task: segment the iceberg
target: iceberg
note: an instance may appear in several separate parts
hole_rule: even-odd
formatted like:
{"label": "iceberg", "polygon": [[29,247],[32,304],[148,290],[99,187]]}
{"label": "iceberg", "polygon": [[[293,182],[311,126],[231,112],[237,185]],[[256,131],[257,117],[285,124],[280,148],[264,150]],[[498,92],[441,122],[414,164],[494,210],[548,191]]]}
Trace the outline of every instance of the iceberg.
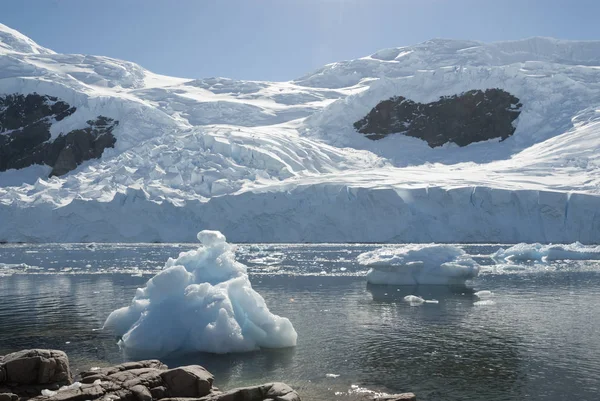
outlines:
{"label": "iceberg", "polygon": [[131,305],[112,311],[103,327],[121,337],[119,343],[122,348],[137,354],[165,355],[175,353],[200,351],[215,353],[246,352],[262,348],[279,348],[296,346],[297,334],[291,322],[286,318],[275,315],[270,312],[262,296],[253,290],[247,274],[247,267],[235,260],[235,246],[227,243],[224,235],[217,231],[204,230],[197,234],[197,238],[203,244],[199,249],[181,253],[177,259],[169,258],[163,270],[150,279],[144,288],[138,288]]}
{"label": "iceberg", "polygon": [[479,272],[479,265],[461,249],[455,246],[430,244],[426,245],[414,244],[400,247],[386,247],[360,254],[357,258],[359,264],[371,267],[367,274],[367,281],[372,284],[405,285],[464,285],[466,281],[477,276]]}
{"label": "iceberg", "polygon": [[530,244],[524,243],[520,243],[509,248],[505,249],[500,249],[492,255],[493,260],[508,261],[512,262],[519,261],[539,261],[544,262],[556,260],[600,260],[600,246],[587,246],[575,241],[575,243],[563,245],[543,245],[539,243]]}

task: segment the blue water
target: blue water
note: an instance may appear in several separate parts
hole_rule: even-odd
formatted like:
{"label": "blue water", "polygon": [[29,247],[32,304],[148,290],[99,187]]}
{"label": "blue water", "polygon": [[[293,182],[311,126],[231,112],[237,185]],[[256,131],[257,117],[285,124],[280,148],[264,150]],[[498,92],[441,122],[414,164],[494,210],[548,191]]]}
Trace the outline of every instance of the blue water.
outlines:
{"label": "blue water", "polygon": [[[357,254],[377,247],[373,245],[244,245],[239,248],[238,259],[248,265],[253,287],[262,294],[273,312],[290,318],[300,336],[294,349],[266,350],[245,354],[223,355],[198,354],[164,361],[172,366],[197,362],[214,373],[221,388],[280,380],[294,386],[305,400],[360,400],[370,391],[392,393],[413,390],[420,400],[598,400],[600,388],[600,262],[588,261],[497,265],[487,256],[499,246],[463,246],[485,267],[479,277],[471,283],[472,290],[425,287],[418,288],[367,286],[364,278],[365,268],[354,263]],[[115,339],[99,329],[111,310],[129,303],[136,290],[163,265],[167,258],[197,245],[120,244],[28,245],[0,245],[0,355],[22,348],[57,348],[67,351],[75,371],[117,363],[129,358],[117,348]],[[440,303],[411,306],[402,300],[408,294],[437,299]],[[473,291],[488,290],[494,292],[493,304],[479,305]]]}

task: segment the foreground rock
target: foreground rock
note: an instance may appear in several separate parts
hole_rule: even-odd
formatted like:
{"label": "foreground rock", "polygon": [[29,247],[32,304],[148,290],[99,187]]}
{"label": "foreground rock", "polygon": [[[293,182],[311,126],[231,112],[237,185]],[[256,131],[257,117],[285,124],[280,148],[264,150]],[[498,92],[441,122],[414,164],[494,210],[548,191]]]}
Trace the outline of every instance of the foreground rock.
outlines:
{"label": "foreground rock", "polygon": [[[105,368],[99,368],[81,373],[79,381],[73,382],[67,356],[63,351],[34,349],[16,352],[0,358],[0,401],[152,401],[156,400],[167,401],[301,401],[298,393],[284,383],[277,382],[223,391],[213,386],[214,378],[212,374],[198,364],[170,369],[158,360],[149,360],[125,363]],[[415,394],[405,393],[373,398],[373,401],[416,401]]]}
{"label": "foreground rock", "polygon": [[26,350],[0,357],[0,401],[16,401],[20,400],[43,401],[150,401],[154,400],[173,401],[300,401],[299,395],[291,388],[283,383],[272,383],[222,392],[213,386],[214,376],[201,366],[193,365],[171,369],[157,360],[150,360],[125,363],[111,367],[82,372],[79,381],[73,382],[70,371],[67,355],[62,351],[48,350]]}
{"label": "foreground rock", "polygon": [[11,401],[17,396],[27,398],[39,395],[42,389],[58,389],[60,386],[72,384],[72,379],[67,355],[63,351],[51,350],[33,349],[12,353],[0,358],[0,401]]}
{"label": "foreground rock", "polygon": [[513,123],[520,113],[521,104],[518,98],[501,89],[488,89],[484,90],[473,90],[457,95],[442,97],[437,101],[425,104],[412,101],[401,96],[394,97],[383,101],[376,105],[365,117],[354,124],[355,129],[369,138],[375,140],[383,138],[391,134],[399,133],[424,140],[433,148],[450,142],[463,146],[476,142],[497,138],[504,140],[513,134],[515,130]]}

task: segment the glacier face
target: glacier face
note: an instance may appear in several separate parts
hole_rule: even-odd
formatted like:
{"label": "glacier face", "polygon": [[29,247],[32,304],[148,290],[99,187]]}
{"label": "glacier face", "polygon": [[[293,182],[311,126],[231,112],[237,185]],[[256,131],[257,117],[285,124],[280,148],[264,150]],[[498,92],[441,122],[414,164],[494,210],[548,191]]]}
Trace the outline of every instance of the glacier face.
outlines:
{"label": "glacier face", "polygon": [[[49,128],[53,138],[101,115],[120,121],[113,133],[117,140],[114,149],[107,149],[100,159],[86,162],[65,176],[49,178],[43,166],[0,172],[0,241],[67,242],[90,241],[193,241],[199,229],[219,230],[234,242],[600,242],[600,42],[561,41],[544,37],[488,44],[470,41],[433,40],[414,46],[383,50],[365,58],[335,63],[291,82],[242,81],[223,78],[190,79],[159,76],[133,63],[97,56],[56,54],[6,26],[0,25],[0,94],[39,94],[54,96],[76,107],[77,111]],[[497,87],[517,96],[523,104],[514,134],[503,142],[492,140],[461,147],[449,144],[433,149],[422,140],[395,134],[374,142],[355,131],[352,125],[381,101],[397,95],[426,103],[447,95]]]}

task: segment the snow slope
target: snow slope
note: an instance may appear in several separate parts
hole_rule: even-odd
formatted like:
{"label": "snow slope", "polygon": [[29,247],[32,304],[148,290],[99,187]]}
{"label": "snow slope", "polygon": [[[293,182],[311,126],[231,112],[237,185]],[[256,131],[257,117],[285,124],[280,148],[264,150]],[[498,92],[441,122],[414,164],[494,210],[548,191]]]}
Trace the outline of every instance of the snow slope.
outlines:
{"label": "snow slope", "polygon": [[[57,54],[6,26],[0,25],[0,94],[35,92],[55,96],[78,108],[74,114],[51,126],[52,136],[80,127],[86,121],[101,114],[119,121],[115,149],[107,149],[100,160],[90,160],[65,176],[46,179],[47,169],[38,166],[0,173],[0,241],[193,241],[199,229],[221,230],[233,242],[344,242],[600,242],[600,41],[578,42],[541,38],[488,44],[469,41],[433,40],[414,46],[384,50],[360,59],[335,63],[291,82],[265,82],[212,78],[196,80],[156,75],[133,63],[105,57]],[[382,100],[398,94],[419,102],[435,101],[439,96],[492,87],[502,88],[517,96],[524,105],[513,136],[502,142],[489,141],[462,147],[447,145],[433,149],[419,139],[393,135],[375,142],[354,131],[352,124]]]}

